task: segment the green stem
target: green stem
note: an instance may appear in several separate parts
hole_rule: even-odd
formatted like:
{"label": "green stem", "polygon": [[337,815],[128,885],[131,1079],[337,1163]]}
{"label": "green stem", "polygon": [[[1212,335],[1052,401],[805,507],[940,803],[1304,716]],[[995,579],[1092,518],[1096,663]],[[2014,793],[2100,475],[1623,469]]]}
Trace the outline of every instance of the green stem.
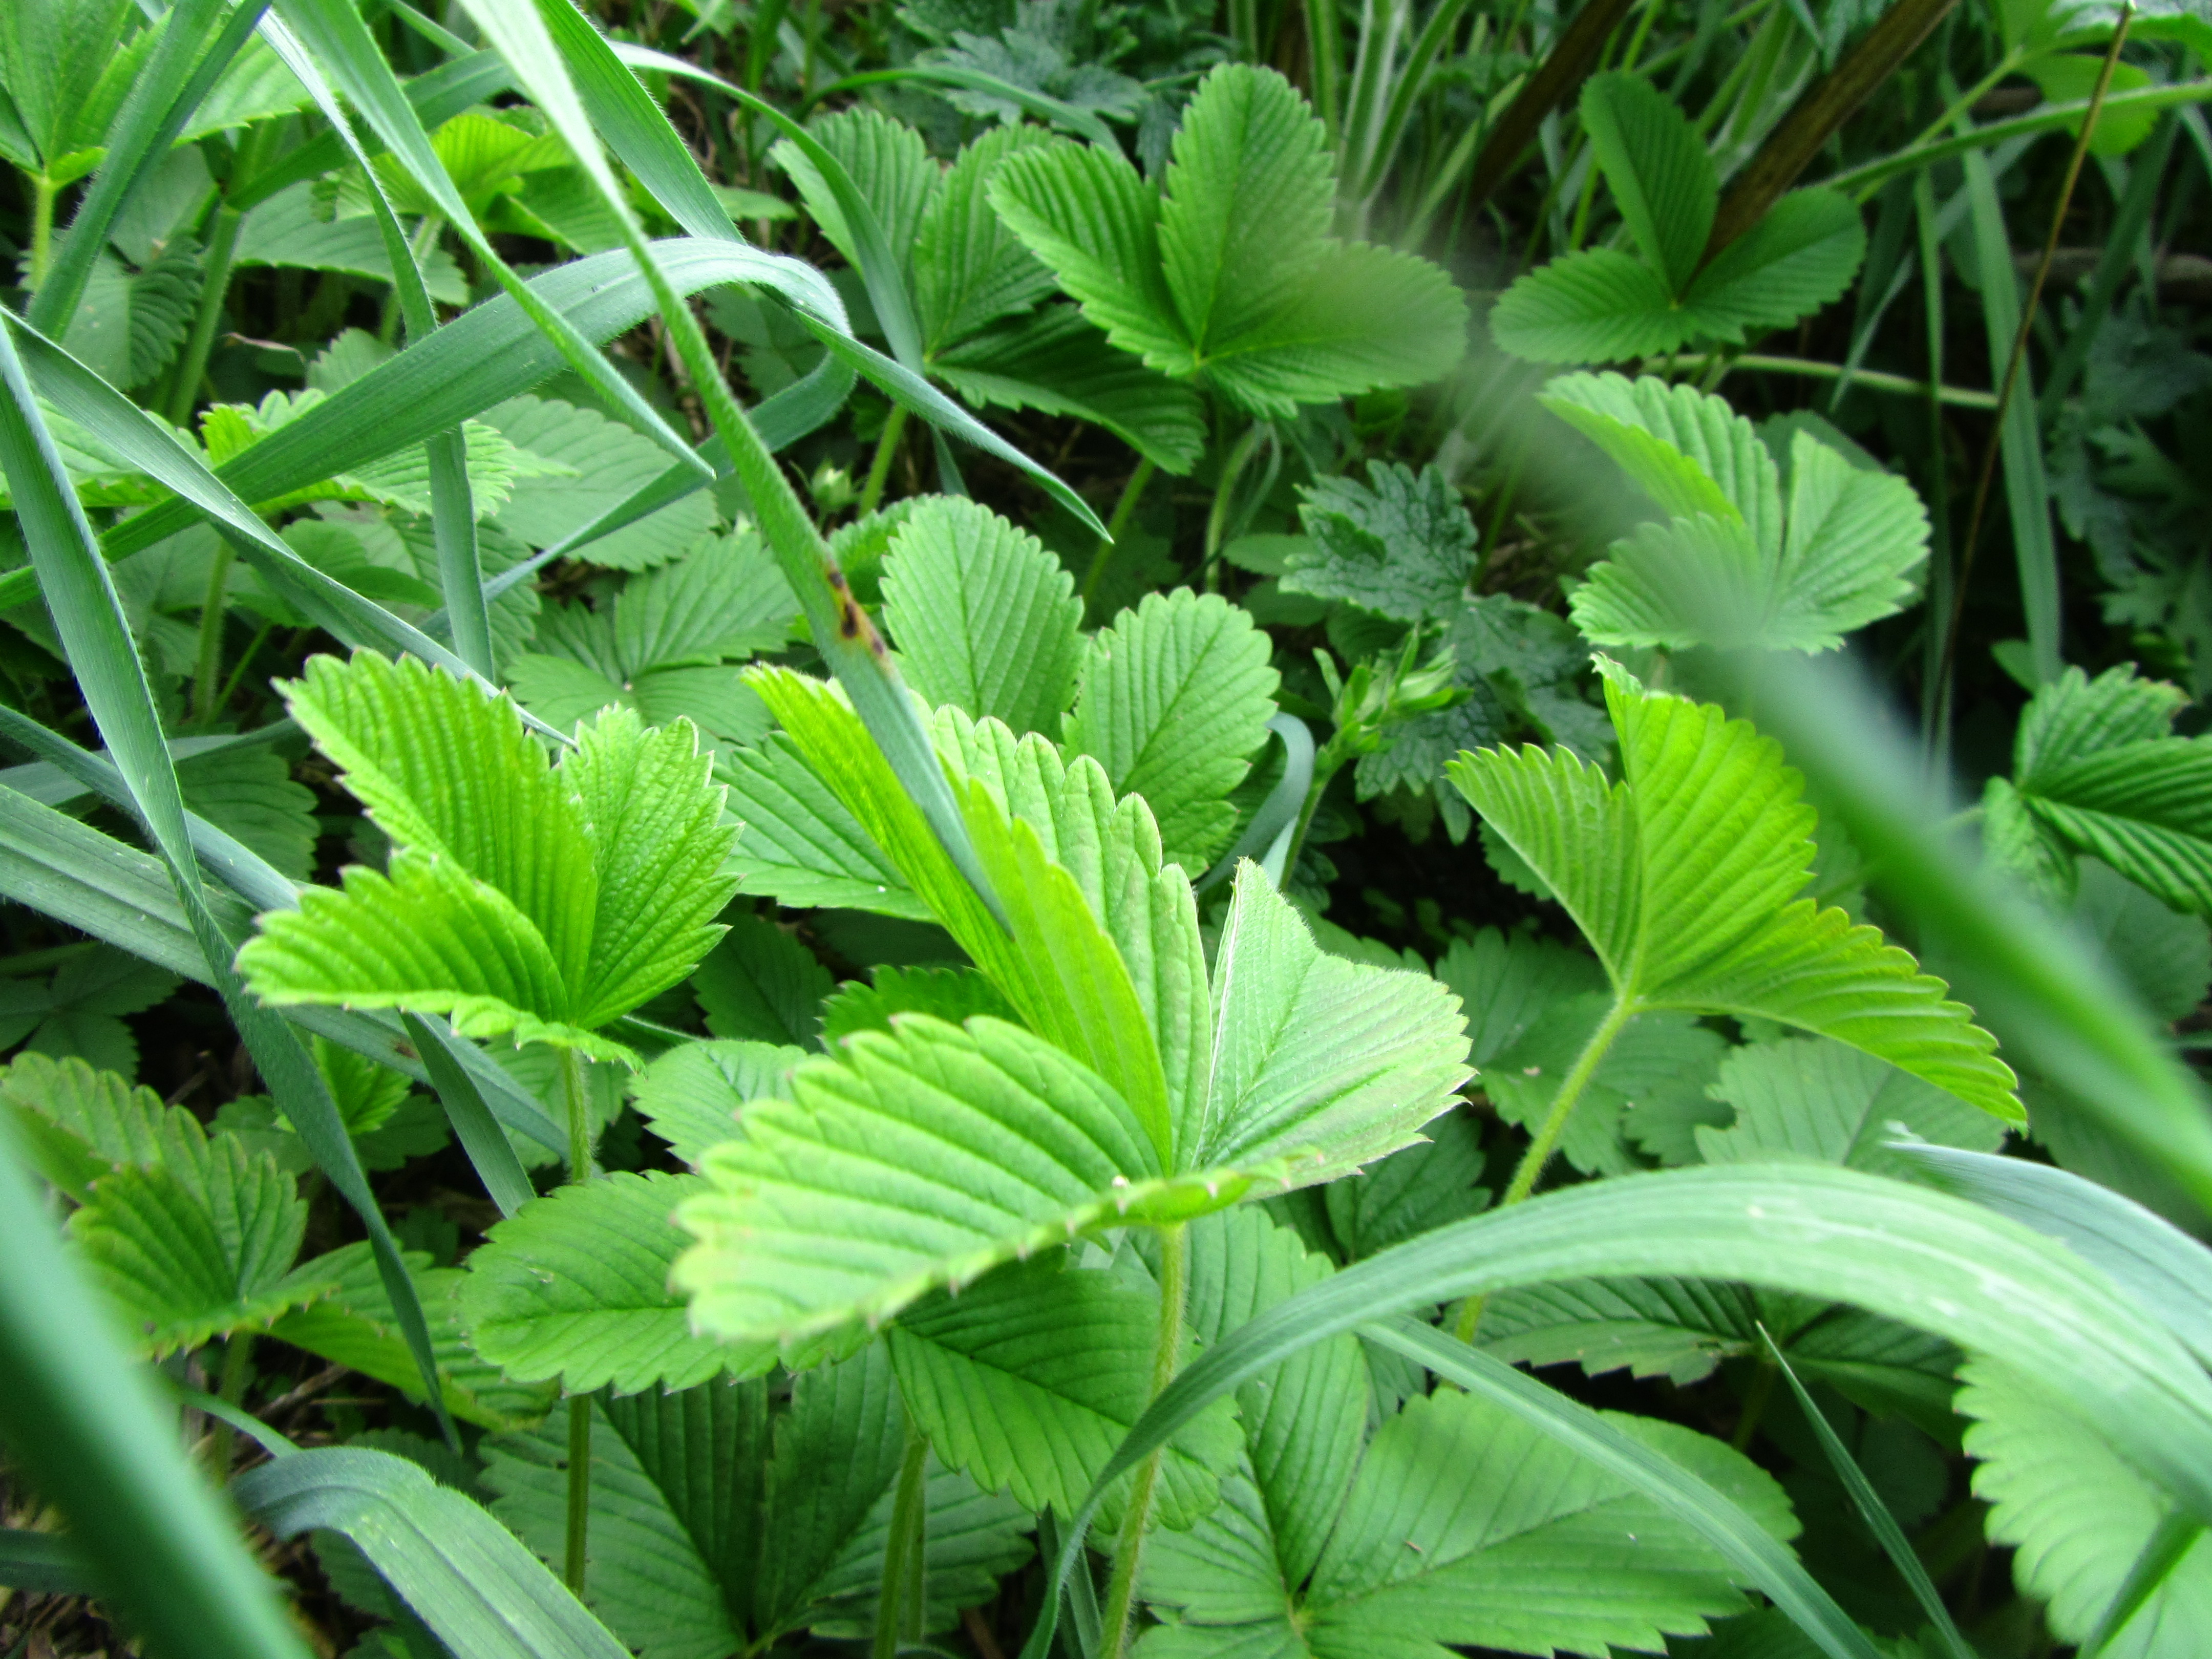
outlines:
{"label": "green stem", "polygon": [[213,720],[223,704],[217,690],[221,673],[228,578],[234,558],[234,550],[227,539],[219,538],[210,561],[209,580],[200,622],[192,702],[192,720],[203,725]]}
{"label": "green stem", "polygon": [[[255,1339],[252,1331],[240,1331],[228,1340],[216,1395],[226,1405],[240,1404],[251,1372],[250,1359]],[[227,1481],[234,1450],[236,1430],[230,1423],[217,1419],[214,1425],[210,1452],[209,1470],[218,1485]]]}
{"label": "green stem", "polygon": [[568,1398],[566,1528],[563,1582],[580,1601],[586,1589],[590,1487],[590,1467],[593,1395],[580,1393]]}
{"label": "green stem", "polygon": [[1201,567],[1210,569],[1218,554],[1238,482],[1269,429],[1266,422],[1255,422],[1242,436],[1223,463],[1206,526]]}
{"label": "green stem", "polygon": [[[1152,1505],[1164,1452],[1164,1448],[1153,1451],[1137,1468],[1117,1546],[1103,1613],[1103,1633],[1097,1659],[1123,1659],[1133,1618],[1138,1571],[1143,1542],[1151,1522]],[[1188,1241],[1183,1223],[1160,1228],[1162,1258],[1160,1277],[1161,1311],[1150,1395],[1156,1399],[1173,1382],[1179,1360],[1189,1269]]]}
{"label": "green stem", "polygon": [[[51,263],[52,242],[55,204],[59,188],[43,172],[31,176],[33,194],[32,234],[27,286],[33,291],[42,283]],[[59,333],[66,334],[68,319],[64,319]]]}
{"label": "green stem", "polygon": [[1081,597],[1087,610],[1110,563],[1112,552],[1134,513],[1140,498],[1156,469],[1151,459],[1141,459],[1122,489],[1108,524],[1106,538],[1097,543],[1082,585]]}
{"label": "green stem", "polygon": [[858,506],[858,515],[863,519],[878,510],[892,463],[906,426],[909,412],[902,406],[894,404],[883,427]]}
{"label": "green stem", "polygon": [[[1566,1074],[1546,1117],[1524,1154],[1498,1207],[1504,1209],[1528,1200],[1554,1150],[1574,1109],[1598,1068],[1635,1011],[1634,1000],[1624,994],[1618,999],[1590,1036]],[[1461,1340],[1472,1342],[1479,1326],[1485,1298],[1471,1297],[1463,1307],[1456,1327]]]}
{"label": "green stem", "polygon": [[255,657],[273,631],[276,623],[270,621],[264,621],[239,659],[217,696],[216,708],[227,708],[237,692]]}
{"label": "green stem", "polygon": [[1351,757],[1340,751],[1337,738],[1334,736],[1316,755],[1312,778],[1289,841],[1277,884],[1281,885],[1289,880],[1321,802],[1334,777]]}
{"label": "green stem", "polygon": [[920,1641],[925,1607],[925,1582],[927,1499],[926,1474],[930,1443],[908,1412],[905,1413],[905,1447],[896,1487],[872,1644],[872,1659],[894,1659],[902,1643]]}
{"label": "green stem", "polygon": [[[591,1443],[592,1396],[586,1393],[569,1396],[564,1581],[580,1600],[585,1589],[591,1481]],[[569,1176],[572,1182],[585,1182],[592,1178],[592,1133],[582,1058],[573,1048],[558,1050],[569,1138]]]}

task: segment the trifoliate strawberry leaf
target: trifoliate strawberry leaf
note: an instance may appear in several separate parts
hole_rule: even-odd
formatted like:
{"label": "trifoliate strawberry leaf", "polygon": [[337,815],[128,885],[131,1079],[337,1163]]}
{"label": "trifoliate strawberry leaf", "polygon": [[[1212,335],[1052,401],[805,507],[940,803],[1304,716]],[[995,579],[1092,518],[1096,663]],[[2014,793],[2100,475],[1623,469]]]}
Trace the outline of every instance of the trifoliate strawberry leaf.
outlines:
{"label": "trifoliate strawberry leaf", "polygon": [[721,801],[688,725],[648,732],[625,710],[608,713],[554,769],[510,705],[409,659],[397,666],[364,652],[348,663],[318,657],[288,690],[290,706],[397,847],[386,873],[349,867],[340,889],[305,889],[299,910],[269,912],[240,957],[249,983],[266,1002],[395,1007],[449,1014],[463,1033],[556,1042],[618,1060],[627,1052],[592,1032],[683,978],[719,937],[711,921],[734,885],[719,872],[733,836],[718,824]]}
{"label": "trifoliate strawberry leaf", "polygon": [[1816,186],[1792,191],[1775,202],[1760,221],[1721,251],[1682,292],[1682,311],[1696,326],[1697,337],[1735,345],[1765,330],[1787,326],[1828,305],[1845,292],[1866,253],[1867,239],[1857,206],[1838,191]]}
{"label": "trifoliate strawberry leaf", "polygon": [[1648,79],[1618,70],[1594,76],[1584,84],[1579,100],[1579,116],[1598,166],[1635,242],[1674,295],[1686,290],[1702,258],[1718,204],[1718,179],[1700,134],[1678,106]]}
{"label": "trifoliate strawberry leaf", "polygon": [[951,703],[975,718],[995,717],[1016,732],[1054,731],[1074,697],[1084,605],[1073,592],[1073,577],[1042,544],[999,515],[964,498],[940,497],[923,501],[894,535],[882,574],[884,615],[909,685],[931,704]]}
{"label": "trifoliate strawberry leaf", "polygon": [[929,920],[929,908],[834,790],[817,775],[788,737],[779,732],[725,757],[717,775],[728,784],[727,806],[741,825],[732,861],[743,891],[772,896],[792,908],[833,907],[866,910],[918,921]]}
{"label": "trifoliate strawberry leaf", "polygon": [[1009,158],[989,185],[993,206],[1115,344],[1164,374],[1208,386],[1253,414],[1287,418],[1302,404],[1432,379],[1448,370],[1464,350],[1465,302],[1442,270],[1425,261],[1364,243],[1341,243],[1328,234],[1334,190],[1322,126],[1290,84],[1272,70],[1222,64],[1203,80],[1176,135],[1163,198],[1116,154],[1060,139]]}
{"label": "trifoliate strawberry leaf", "polygon": [[1284,589],[1351,603],[1407,623],[1450,615],[1465,592],[1478,547],[1474,526],[1457,493],[1433,465],[1417,474],[1405,465],[1370,462],[1367,486],[1346,477],[1325,478],[1305,489],[1300,518],[1310,543],[1292,555],[1281,580]]}
{"label": "trifoliate strawberry leaf", "polygon": [[2168,734],[2182,694],[2160,683],[2138,681],[2125,664],[2091,681],[2076,667],[2039,691],[2023,715],[2016,744],[2015,776],[2008,790],[1990,789],[1996,830],[2015,827],[2017,834],[1995,846],[2033,848],[2032,854],[2011,851],[2008,863],[2053,867],[2048,885],[2071,891],[2073,857],[2086,855],[2100,860],[2178,910],[2212,916],[2212,742]]}
{"label": "trifoliate strawberry leaf", "polygon": [[1008,125],[988,133],[961,150],[944,176],[943,186],[920,214],[911,245],[911,283],[924,350],[932,359],[1002,318],[1026,313],[1054,292],[1052,276],[994,212],[986,193],[990,179],[1007,156],[1048,142],[1048,135],[1037,126]]}
{"label": "trifoliate strawberry leaf", "polygon": [[168,1106],[150,1089],[135,1085],[112,1070],[96,1070],[82,1059],[27,1052],[0,1071],[0,1102],[11,1112],[27,1150],[42,1176],[78,1204],[88,1203],[94,1182],[115,1170],[164,1168],[188,1175],[204,1165],[208,1136],[197,1118],[184,1108]]}
{"label": "trifoliate strawberry leaf", "polygon": [[137,1045],[123,1017],[139,1012],[165,1000],[181,982],[176,975],[106,944],[94,944],[60,967],[48,980],[24,979],[0,981],[0,1048],[22,1043],[25,1054],[79,1058],[102,1071],[135,1077],[138,1066]]}
{"label": "trifoliate strawberry leaf", "polygon": [[1617,459],[1672,517],[1646,525],[1611,547],[1571,600],[1576,622],[1586,636],[1601,644],[1679,649],[1705,643],[1814,651],[1837,647],[1844,635],[1898,611],[1913,593],[1906,574],[1926,557],[1929,523],[1918,495],[1905,480],[1863,468],[1804,428],[1791,434],[1786,503],[1778,468],[1753,428],[1719,398],[1657,381],[1576,374],[1553,381],[1542,401]]}
{"label": "trifoliate strawberry leaf", "polygon": [[1624,672],[1607,665],[1607,698],[1620,740],[1624,780],[1617,785],[1568,754],[1530,749],[1463,755],[1449,768],[1454,781],[1484,818],[1551,887],[1598,952],[1618,999],[1629,1012],[1665,1007],[1769,1018],[1861,1048],[2002,1118],[2020,1119],[2011,1071],[1994,1055],[1995,1042],[1903,951],[1883,943],[1879,932],[1798,896],[1810,880],[1814,816],[1778,745],[1717,708],[1645,690]]}
{"label": "trifoliate strawberry leaf", "polygon": [[1616,362],[1675,351],[1696,336],[1694,320],[1674,306],[1662,274],[1622,250],[1594,247],[1562,255],[1516,279],[1488,313],[1491,332],[1498,346],[1509,354],[1532,362],[1560,363]]}
{"label": "trifoliate strawberry leaf", "polygon": [[706,1189],[696,1176],[611,1174],[599,1180],[558,1188],[494,1226],[483,1244],[470,1255],[459,1304],[475,1350],[517,1382],[561,1379],[570,1395],[606,1388],[628,1395],[652,1384],[684,1389],[726,1370],[756,1375],[774,1361],[774,1349],[759,1345],[734,1348],[691,1333],[684,1300],[668,1289],[670,1267],[687,1242],[672,1218],[678,1206]]}
{"label": "trifoliate strawberry leaf", "polygon": [[1065,726],[1067,749],[1097,760],[1116,793],[1143,796],[1158,823],[1166,859],[1193,876],[1202,873],[1234,833],[1237,814],[1226,798],[1249,770],[1249,759],[1266,739],[1279,678],[1269,662],[1269,641],[1243,611],[1215,597],[1178,589],[1168,595],[1152,594],[1090,640],[1079,672],[1076,705]]}

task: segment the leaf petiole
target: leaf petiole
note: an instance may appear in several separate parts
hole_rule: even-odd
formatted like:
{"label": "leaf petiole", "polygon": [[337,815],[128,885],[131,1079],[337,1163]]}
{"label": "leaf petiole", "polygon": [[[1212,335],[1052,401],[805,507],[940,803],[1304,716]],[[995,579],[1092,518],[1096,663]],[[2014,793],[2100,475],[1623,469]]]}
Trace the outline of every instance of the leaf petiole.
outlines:
{"label": "leaf petiole", "polygon": [[[1121,1659],[1128,1645],[1141,1548],[1152,1519],[1152,1510],[1164,1452],[1164,1447],[1154,1449],[1137,1468],[1115,1552],[1102,1616],[1103,1637],[1098,1650],[1100,1659]],[[1161,1227],[1160,1317],[1152,1382],[1152,1396],[1157,1400],[1175,1379],[1181,1349],[1182,1322],[1189,1279],[1189,1246],[1185,1223]]]}

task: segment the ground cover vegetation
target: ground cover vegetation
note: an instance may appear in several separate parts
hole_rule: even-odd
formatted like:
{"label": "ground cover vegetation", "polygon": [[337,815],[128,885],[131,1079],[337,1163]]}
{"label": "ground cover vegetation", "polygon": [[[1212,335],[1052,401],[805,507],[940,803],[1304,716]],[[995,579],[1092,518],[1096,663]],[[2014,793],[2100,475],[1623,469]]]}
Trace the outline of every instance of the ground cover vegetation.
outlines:
{"label": "ground cover vegetation", "polygon": [[776,1653],[1168,1659],[1668,1653],[1690,1659],[2162,1659],[2212,1652],[2212,1107],[2197,1067],[2212,968],[2211,355],[2211,19],[2191,0],[13,0],[0,9],[0,1653],[225,1659],[707,1659]]}

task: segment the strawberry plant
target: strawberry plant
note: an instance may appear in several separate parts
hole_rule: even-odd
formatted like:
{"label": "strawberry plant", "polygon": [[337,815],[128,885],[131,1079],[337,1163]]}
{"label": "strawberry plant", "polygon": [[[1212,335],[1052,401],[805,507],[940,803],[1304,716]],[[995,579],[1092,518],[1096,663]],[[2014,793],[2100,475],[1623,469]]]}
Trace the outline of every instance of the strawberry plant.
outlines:
{"label": "strawberry plant", "polygon": [[0,30],[0,1650],[234,1659],[712,1659],[851,1652],[1086,1659],[1656,1654],[2016,1659],[2196,1652],[2212,1590],[2212,1115],[2197,1063],[2212,957],[2202,450],[2212,371],[2197,349],[2207,29],[2187,9],[1620,6],[951,3],[18,0]]}

